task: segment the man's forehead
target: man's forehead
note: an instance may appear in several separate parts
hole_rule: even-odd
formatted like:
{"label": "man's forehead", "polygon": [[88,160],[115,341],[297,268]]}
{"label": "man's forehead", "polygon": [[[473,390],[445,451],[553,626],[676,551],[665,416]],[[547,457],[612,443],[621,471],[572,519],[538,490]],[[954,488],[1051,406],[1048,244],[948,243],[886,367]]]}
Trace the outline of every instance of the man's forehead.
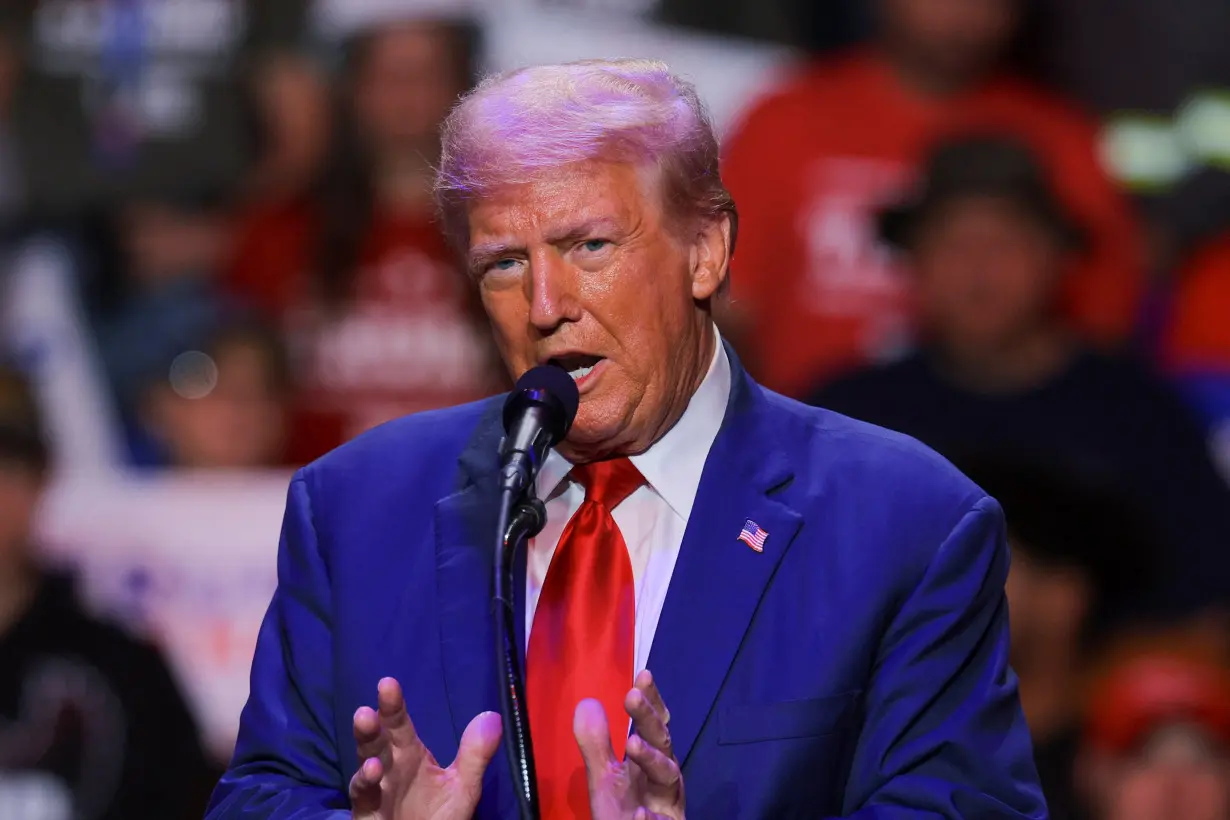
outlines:
{"label": "man's forehead", "polygon": [[472,203],[469,211],[471,248],[497,240],[540,238],[544,239],[576,233],[587,228],[619,229],[644,220],[657,206],[635,168],[624,166],[628,171],[572,173],[566,171],[548,174],[533,182],[497,187]]}

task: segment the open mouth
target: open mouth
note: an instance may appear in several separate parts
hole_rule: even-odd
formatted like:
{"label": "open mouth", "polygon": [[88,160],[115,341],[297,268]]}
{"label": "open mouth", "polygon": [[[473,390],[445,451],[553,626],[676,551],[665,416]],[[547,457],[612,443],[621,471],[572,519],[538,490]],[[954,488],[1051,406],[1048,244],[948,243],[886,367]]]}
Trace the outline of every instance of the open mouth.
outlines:
{"label": "open mouth", "polygon": [[567,354],[560,357],[549,359],[548,364],[565,369],[573,379],[578,382],[586,378],[603,359],[604,357],[584,354]]}

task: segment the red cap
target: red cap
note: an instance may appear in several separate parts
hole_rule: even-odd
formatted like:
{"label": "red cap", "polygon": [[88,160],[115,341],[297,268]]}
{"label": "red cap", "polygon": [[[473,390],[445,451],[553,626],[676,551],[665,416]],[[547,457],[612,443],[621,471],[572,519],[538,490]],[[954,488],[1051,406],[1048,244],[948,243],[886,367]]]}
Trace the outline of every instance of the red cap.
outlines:
{"label": "red cap", "polygon": [[1185,722],[1201,727],[1223,742],[1230,743],[1230,673],[1223,667],[1210,661],[1180,654],[1155,651],[1134,657],[1113,667],[1092,689],[1086,724],[1086,737],[1093,747],[1112,752],[1125,752],[1135,747],[1150,731],[1168,723]]}

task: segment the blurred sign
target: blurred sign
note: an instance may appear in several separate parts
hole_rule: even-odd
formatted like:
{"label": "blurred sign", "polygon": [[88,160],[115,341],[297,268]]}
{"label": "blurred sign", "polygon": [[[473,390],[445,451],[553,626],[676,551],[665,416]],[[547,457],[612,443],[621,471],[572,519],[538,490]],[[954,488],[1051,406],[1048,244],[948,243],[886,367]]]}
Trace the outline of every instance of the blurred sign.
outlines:
{"label": "blurred sign", "polygon": [[719,130],[723,132],[741,109],[776,80],[780,71],[793,65],[793,55],[786,49],[748,40],[713,36],[657,24],[643,17],[657,3],[652,0],[412,0],[324,0],[316,8],[314,23],[317,33],[327,41],[337,41],[364,30],[407,18],[464,16],[476,19],[482,24],[486,71],[501,72],[527,66],[587,59],[650,58],[665,61],[672,69],[695,83]]}
{"label": "blurred sign", "polygon": [[150,477],[69,477],[52,489],[41,513],[39,532],[53,558],[78,566],[82,571],[82,591],[95,609],[156,640],[165,650],[184,693],[194,707],[207,743],[220,757],[229,757],[248,690],[249,671],[258,630],[276,583],[277,544],[289,475],[276,474]]}
{"label": "blurred sign", "polygon": [[590,8],[584,10],[544,7],[516,8],[516,3],[493,3],[483,18],[487,68],[494,71],[505,71],[530,65],[587,59],[648,58],[664,61],[672,70],[694,83],[703,101],[708,105],[718,132],[725,132],[741,110],[780,78],[780,72],[793,66],[793,55],[786,49],[737,39],[719,37],[663,26],[624,15],[605,13]]}

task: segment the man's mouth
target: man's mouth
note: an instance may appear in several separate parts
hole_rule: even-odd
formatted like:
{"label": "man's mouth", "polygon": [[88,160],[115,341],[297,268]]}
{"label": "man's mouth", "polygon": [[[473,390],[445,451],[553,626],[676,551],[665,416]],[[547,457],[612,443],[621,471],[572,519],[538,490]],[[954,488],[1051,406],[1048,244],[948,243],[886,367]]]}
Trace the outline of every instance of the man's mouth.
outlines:
{"label": "man's mouth", "polygon": [[595,368],[604,360],[601,356],[582,354],[566,354],[548,359],[548,364],[564,369],[578,384],[591,374]]}

